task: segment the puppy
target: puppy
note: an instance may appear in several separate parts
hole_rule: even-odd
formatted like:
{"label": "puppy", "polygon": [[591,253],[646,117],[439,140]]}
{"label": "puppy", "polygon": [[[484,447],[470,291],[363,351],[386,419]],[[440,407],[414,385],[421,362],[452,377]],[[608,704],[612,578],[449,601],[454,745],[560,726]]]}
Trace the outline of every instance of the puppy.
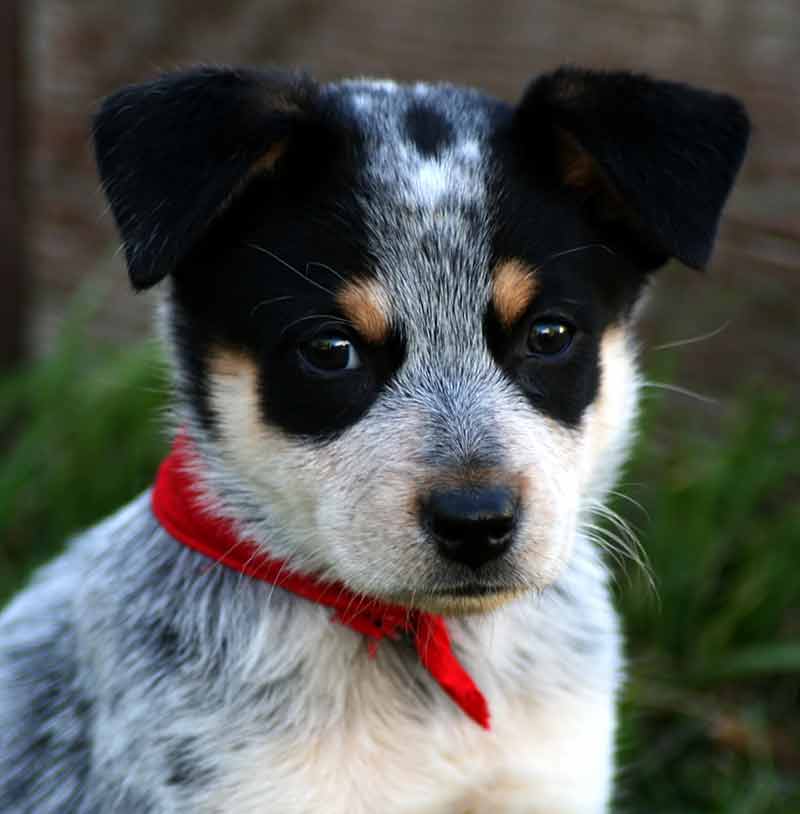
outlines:
{"label": "puppy", "polygon": [[620,632],[607,590],[607,570],[591,529],[633,436],[638,381],[630,331],[636,306],[653,272],[673,257],[696,269],[707,265],[721,210],[745,152],[749,121],[734,98],[638,75],[563,68],[534,80],[516,107],[449,85],[357,80],[327,85],[281,71],[198,68],[122,90],[105,102],[93,122],[97,160],[137,291],[165,281],[161,322],[174,373],[176,444],[151,491],[78,538],[0,616],[0,813],[5,814],[306,814],[443,813],[598,814],[607,810],[612,786],[616,698],[622,677]]}

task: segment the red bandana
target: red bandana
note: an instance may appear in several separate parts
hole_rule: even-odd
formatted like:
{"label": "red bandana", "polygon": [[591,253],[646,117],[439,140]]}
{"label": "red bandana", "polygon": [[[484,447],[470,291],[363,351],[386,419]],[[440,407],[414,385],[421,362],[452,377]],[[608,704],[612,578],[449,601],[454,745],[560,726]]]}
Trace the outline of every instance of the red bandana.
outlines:
{"label": "red bandana", "polygon": [[333,620],[347,626],[369,638],[372,654],[383,637],[395,638],[402,632],[412,636],[421,663],[458,706],[482,727],[489,729],[489,713],[487,701],[453,653],[446,623],[441,616],[358,596],[340,583],[323,581],[312,576],[286,570],[283,562],[265,555],[250,542],[238,539],[231,524],[226,519],[212,517],[196,504],[197,498],[187,464],[193,454],[186,436],[178,436],[171,452],[161,464],[152,494],[152,508],[156,517],[173,538],[213,560],[249,577],[276,585],[303,598],[334,609]]}

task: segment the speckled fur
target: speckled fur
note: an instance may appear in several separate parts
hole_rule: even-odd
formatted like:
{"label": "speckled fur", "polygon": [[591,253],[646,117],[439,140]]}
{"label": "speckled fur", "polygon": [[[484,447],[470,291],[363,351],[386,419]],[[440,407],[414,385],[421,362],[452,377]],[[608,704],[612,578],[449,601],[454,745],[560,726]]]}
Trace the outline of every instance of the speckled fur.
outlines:
{"label": "speckled fur", "polygon": [[[358,634],[330,623],[326,611],[219,567],[199,581],[196,571],[208,569],[207,561],[173,543],[151,518],[146,495],[79,540],[4,613],[0,743],[4,781],[2,812],[125,812],[492,811],[600,811],[609,786],[613,696],[619,679],[617,626],[606,597],[604,570],[590,547],[582,544],[557,589],[513,603],[487,617],[465,617],[451,623],[459,656],[491,700],[494,727],[487,735],[455,708],[419,666],[411,646],[386,642],[373,661]],[[502,809],[492,798],[494,792],[515,802]],[[36,708],[48,710],[42,718],[30,714]]]}
{"label": "speckled fur", "polygon": [[[176,419],[195,440],[203,461],[197,473],[208,504],[236,519],[242,532],[299,568],[312,569],[364,592],[409,598],[437,584],[436,562],[408,508],[420,480],[478,459],[525,481],[526,514],[513,567],[516,596],[490,612],[449,619],[456,652],[490,702],[493,729],[486,733],[460,712],[422,669],[408,641],[384,641],[372,659],[361,636],[331,622],[327,610],[213,564],[171,539],[152,517],[147,493],[76,540],[0,615],[0,814],[311,814],[419,813],[440,814],[599,814],[607,810],[612,785],[616,697],[622,677],[620,637],[600,553],[583,528],[612,485],[630,441],[636,409],[637,377],[626,319],[612,326],[602,339],[600,390],[577,427],[564,426],[533,409],[498,370],[484,342],[481,321],[492,293],[490,238],[494,171],[487,152],[490,101],[474,92],[443,86],[358,81],[327,87],[360,123],[369,161],[363,167],[361,200],[376,284],[407,334],[407,358],[397,376],[364,417],[327,445],[309,444],[261,421],[252,362],[221,357],[210,364],[210,393],[219,434],[208,433],[191,397],[179,353],[173,353]],[[402,122],[409,107],[422,101],[447,123],[447,143],[434,154],[407,141]],[[162,320],[167,347],[174,351],[175,304],[167,292]]]}

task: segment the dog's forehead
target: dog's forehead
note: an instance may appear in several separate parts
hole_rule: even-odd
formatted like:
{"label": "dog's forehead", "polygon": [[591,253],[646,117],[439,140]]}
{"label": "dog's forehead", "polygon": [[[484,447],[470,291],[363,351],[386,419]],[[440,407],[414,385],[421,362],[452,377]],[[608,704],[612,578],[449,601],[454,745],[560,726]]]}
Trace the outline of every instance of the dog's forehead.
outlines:
{"label": "dog's forehead", "polygon": [[491,165],[489,141],[491,135],[493,106],[500,107],[478,92],[442,84],[403,85],[382,81],[349,81],[335,87],[358,128],[363,146],[363,164],[360,168],[360,206],[365,222],[371,273],[386,290],[398,320],[418,331],[426,325],[433,329],[446,319],[451,333],[461,321],[469,337],[480,338],[480,320],[489,296],[491,241],[493,216],[489,193]]}
{"label": "dog's forehead", "polygon": [[488,160],[488,139],[491,131],[489,99],[476,92],[447,85],[418,84],[407,86],[386,82],[351,82],[339,86],[362,137],[364,146],[363,182],[377,204],[395,207],[408,219],[418,213],[431,229],[436,223],[432,216],[467,214],[486,204],[486,176]]}
{"label": "dog's forehead", "polygon": [[425,83],[403,84],[388,80],[353,79],[343,81],[326,86],[326,90],[334,97],[346,103],[363,128],[389,143],[397,139],[401,141],[411,139],[424,153],[435,152],[434,148],[417,140],[423,124],[440,127],[441,147],[463,144],[474,137],[481,138],[489,132],[492,112],[499,110],[509,110],[507,105],[472,88],[461,87],[447,83]]}

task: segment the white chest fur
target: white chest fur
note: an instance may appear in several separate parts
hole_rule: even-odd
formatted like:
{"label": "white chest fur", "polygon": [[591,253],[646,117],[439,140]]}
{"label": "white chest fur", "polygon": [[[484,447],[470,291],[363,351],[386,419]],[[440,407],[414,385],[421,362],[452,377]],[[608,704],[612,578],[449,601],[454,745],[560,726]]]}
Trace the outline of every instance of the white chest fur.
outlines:
{"label": "white chest fur", "polygon": [[[247,746],[226,755],[223,776],[197,808],[205,814],[317,814],[412,814],[600,814],[606,810],[611,781],[615,713],[614,704],[619,665],[616,625],[603,591],[582,599],[580,613],[563,596],[552,600],[563,612],[539,600],[524,600],[495,614],[488,624],[476,627],[470,622],[450,627],[461,658],[486,695],[491,708],[492,726],[488,733],[457,709],[438,687],[415,709],[409,709],[410,695],[399,693],[392,679],[390,654],[380,650],[375,660],[363,656],[364,646],[350,663],[346,688],[329,673],[343,668],[336,654],[325,652],[337,636],[324,638],[307,705],[319,705],[317,726],[306,726],[301,738],[294,727],[277,737],[249,738]],[[592,611],[582,631],[576,627],[588,603]]]}
{"label": "white chest fur", "polygon": [[599,814],[605,810],[610,783],[613,712],[610,699],[564,696],[546,707],[533,702],[495,706],[495,725],[489,734],[468,721],[430,726],[400,724],[376,717],[301,744],[281,741],[242,754],[225,782],[209,803],[208,811],[243,814],[327,812],[331,814],[539,814]]}

